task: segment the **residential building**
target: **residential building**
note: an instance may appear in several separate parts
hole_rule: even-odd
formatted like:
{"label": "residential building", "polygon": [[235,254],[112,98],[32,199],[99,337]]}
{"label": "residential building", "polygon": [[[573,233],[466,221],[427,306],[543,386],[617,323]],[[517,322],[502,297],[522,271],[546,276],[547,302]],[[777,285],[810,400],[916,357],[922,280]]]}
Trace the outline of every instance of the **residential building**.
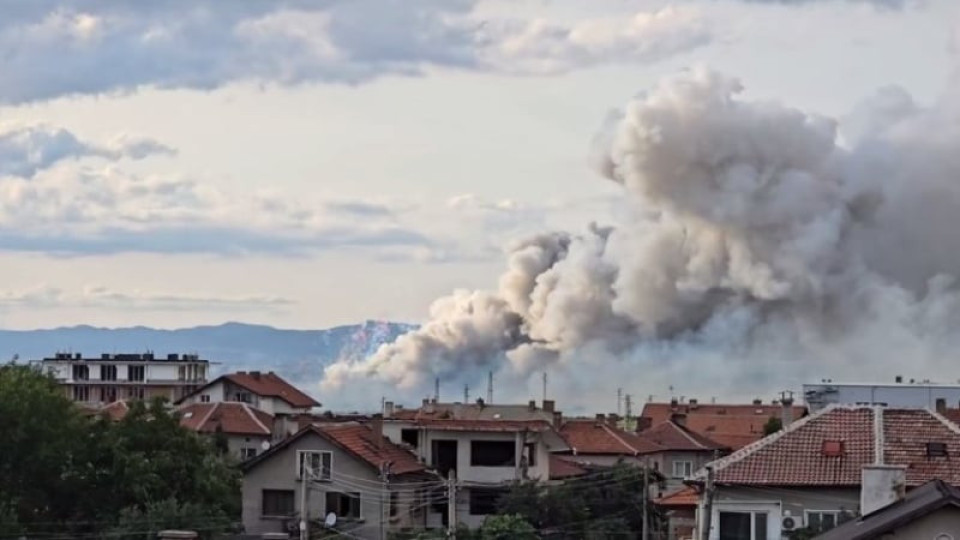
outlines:
{"label": "residential building", "polygon": [[734,450],[741,448],[764,437],[766,424],[773,418],[779,419],[781,425],[786,425],[806,415],[806,408],[787,399],[785,404],[782,400],[765,404],[759,398],[748,404],[704,404],[695,399],[673,399],[669,402],[650,402],[645,404],[637,424],[637,431],[642,432],[650,427],[671,419],[683,425],[687,429]]}
{"label": "residential building", "polygon": [[120,400],[141,400],[162,397],[174,402],[205,384],[210,362],[192,354],[170,354],[165,356],[156,356],[152,353],[136,354],[103,354],[98,357],[84,357],[79,353],[58,353],[54,356],[33,363],[55,378],[64,389],[65,394],[75,402],[99,407]]}
{"label": "residential building", "polygon": [[934,408],[938,399],[950,404],[960,403],[960,385],[934,383],[928,380],[919,381],[911,379],[904,383],[903,377],[897,376],[893,383],[835,383],[831,380],[825,380],[820,383],[803,385],[804,400],[812,413],[832,404],[859,405],[873,405],[910,408]]}
{"label": "residential building", "polygon": [[[506,490],[507,485],[518,480],[531,479],[547,481],[551,480],[551,460],[555,461],[553,474],[555,478],[574,472],[564,465],[551,459],[551,453],[568,451],[568,445],[556,430],[553,423],[543,418],[533,419],[490,419],[462,418],[468,415],[486,414],[469,405],[461,407],[459,419],[453,407],[441,418],[435,416],[436,402],[427,402],[423,415],[397,414],[395,409],[387,409],[390,416],[384,419],[384,434],[391,440],[412,450],[420,461],[429,465],[444,477],[453,476],[458,486],[456,502],[458,521],[470,527],[479,527],[487,516],[494,513],[497,500]],[[433,527],[446,524],[446,514],[435,516],[442,521],[428,523]],[[559,417],[550,411],[546,411],[550,418]],[[535,407],[531,405],[526,408],[532,414]],[[518,406],[513,412],[522,415]]]}
{"label": "residential building", "polygon": [[223,438],[229,453],[243,461],[250,459],[269,449],[273,440],[272,430],[274,423],[273,416],[246,403],[238,402],[217,402],[215,403],[194,403],[179,409],[180,421],[181,426],[205,435]]}
{"label": "residential building", "polygon": [[[940,479],[952,485],[960,485],[960,469],[955,465],[960,452],[960,429],[941,415],[929,410],[833,405],[793,423],[786,428],[711,464],[694,474],[689,483],[702,489],[711,473],[714,489],[710,511],[710,539],[759,540],[781,538],[782,534],[800,528],[828,529],[850,517],[865,515],[895,499],[899,490],[913,488],[935,479]],[[701,527],[704,523],[707,498],[701,496],[699,511]]]}
{"label": "residential building", "polygon": [[396,420],[440,420],[445,419],[468,420],[510,420],[521,421],[540,420],[550,422],[554,422],[561,413],[555,409],[555,402],[551,400],[544,400],[541,407],[537,406],[536,402],[531,400],[528,404],[488,404],[482,399],[478,399],[473,403],[463,403],[457,402],[447,403],[429,399],[423,399],[421,407],[413,409],[404,408],[389,401],[384,404],[384,417]]}
{"label": "residential building", "polygon": [[220,376],[182,398],[178,403],[181,407],[199,403],[214,403],[233,402],[246,403],[254,408],[272,416],[274,424],[271,428],[275,442],[300,430],[303,426],[302,418],[310,417],[311,410],[322,404],[274,373],[254,371],[248,372],[241,371]]}
{"label": "residential building", "polygon": [[[411,528],[425,528],[435,503],[444,504],[446,489],[444,482],[417,460],[413,454],[384,438],[379,418],[368,424],[349,423],[327,426],[311,425],[243,464],[242,517],[245,533],[255,535],[296,532],[300,518],[302,489],[307,488],[307,516],[315,530],[322,527],[330,513],[336,516],[335,530],[345,537],[365,539],[380,539],[390,532]],[[304,468],[311,479],[306,486],[302,485]]]}
{"label": "residential building", "polygon": [[730,453],[730,448],[709,438],[694,432],[679,423],[683,420],[666,420],[639,434],[638,437],[657,447],[657,451],[649,453],[649,458],[654,468],[665,476],[665,491],[670,492],[682,487],[684,481],[705,464]]}
{"label": "residential building", "polygon": [[912,491],[901,500],[892,503],[875,511],[869,515],[849,521],[816,537],[815,540],[878,540],[890,538],[943,540],[953,540],[960,537],[960,489],[939,480],[933,480]]}
{"label": "residential building", "polygon": [[654,504],[663,512],[667,520],[666,540],[694,540],[696,529],[696,513],[700,497],[696,489],[692,487],[683,487],[669,494],[654,500]]}
{"label": "residential building", "polygon": [[593,419],[585,418],[564,419],[559,431],[570,449],[563,454],[573,457],[579,462],[597,466],[611,466],[620,462],[641,466],[648,462],[650,467],[660,470],[655,457],[652,461],[650,456],[657,456],[664,448],[634,433],[628,432],[618,427],[616,417],[599,414]]}

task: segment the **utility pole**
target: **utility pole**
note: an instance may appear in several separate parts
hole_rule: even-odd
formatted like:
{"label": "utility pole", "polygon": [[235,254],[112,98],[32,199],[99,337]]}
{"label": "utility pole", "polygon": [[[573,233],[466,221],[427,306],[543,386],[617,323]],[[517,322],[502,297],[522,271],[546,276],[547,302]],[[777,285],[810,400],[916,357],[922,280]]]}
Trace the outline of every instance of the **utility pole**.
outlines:
{"label": "utility pole", "polygon": [[456,495],[456,479],[455,474],[452,469],[448,474],[447,484],[448,496],[448,525],[447,538],[450,539],[455,540],[456,536],[457,522]]}
{"label": "utility pole", "polygon": [[310,475],[307,465],[307,454],[301,454],[301,477],[300,510],[301,517],[300,524],[300,540],[309,540],[309,522],[308,499]]}
{"label": "utility pole", "polygon": [[648,509],[649,491],[649,457],[645,457],[644,461],[643,474],[642,508],[642,533],[641,540],[649,540],[649,513]]}
{"label": "utility pole", "polygon": [[389,517],[384,511],[384,502],[389,498],[389,479],[391,464],[391,462],[383,462],[380,470],[381,482],[380,507],[380,517],[379,536],[380,540],[385,540],[385,535],[384,524],[388,521]]}
{"label": "utility pole", "polygon": [[631,430],[632,406],[632,398],[631,394],[627,394],[624,398],[625,402],[625,409],[624,413],[625,417],[625,427],[627,430]]}
{"label": "utility pole", "polygon": [[713,466],[708,465],[706,468],[707,477],[706,477],[704,497],[704,513],[702,521],[701,540],[710,540],[710,533],[712,518],[712,513],[714,490],[713,480],[714,476]]}
{"label": "utility pole", "polygon": [[493,404],[493,372],[489,370],[488,375],[487,401],[488,404]]}
{"label": "utility pole", "polygon": [[544,371],[542,375],[542,399],[544,402],[547,398],[547,380],[548,376],[546,371]]}
{"label": "utility pole", "polygon": [[439,404],[440,400],[440,378],[436,376],[435,381],[434,402]]}
{"label": "utility pole", "polygon": [[622,412],[622,395],[623,391],[622,388],[618,388],[617,391],[617,413],[619,416]]}
{"label": "utility pole", "polygon": [[467,404],[469,403],[469,384],[465,384],[464,387],[464,403]]}

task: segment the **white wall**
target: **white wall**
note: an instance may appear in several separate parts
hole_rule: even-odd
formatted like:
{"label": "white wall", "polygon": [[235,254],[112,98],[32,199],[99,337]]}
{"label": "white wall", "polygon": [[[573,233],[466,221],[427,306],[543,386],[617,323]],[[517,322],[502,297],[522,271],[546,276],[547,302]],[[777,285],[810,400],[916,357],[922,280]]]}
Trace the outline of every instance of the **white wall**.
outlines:
{"label": "white wall", "polygon": [[174,364],[168,365],[155,365],[147,365],[146,368],[145,378],[149,381],[155,380],[172,381],[178,380],[179,376],[179,365]]}
{"label": "white wall", "polygon": [[[885,404],[892,407],[934,408],[938,398],[945,399],[948,407],[957,407],[960,402],[960,387],[922,384],[854,385],[827,383],[823,384],[804,384],[803,389],[805,396],[810,392],[819,392],[821,397],[818,401],[811,397],[807,402],[812,413],[829,404]],[[835,391],[826,392],[827,388]]]}

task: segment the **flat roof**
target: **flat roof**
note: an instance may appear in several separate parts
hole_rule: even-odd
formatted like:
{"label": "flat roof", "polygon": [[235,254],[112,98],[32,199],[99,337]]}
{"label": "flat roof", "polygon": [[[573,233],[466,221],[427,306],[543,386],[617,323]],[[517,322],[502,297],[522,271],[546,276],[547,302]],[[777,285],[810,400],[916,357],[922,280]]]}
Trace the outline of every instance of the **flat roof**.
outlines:
{"label": "flat roof", "polygon": [[802,387],[822,387],[826,386],[847,387],[902,388],[919,388],[934,387],[956,389],[960,389],[960,384],[956,383],[921,382],[885,383],[860,383],[838,382],[818,382],[816,383],[804,383]]}

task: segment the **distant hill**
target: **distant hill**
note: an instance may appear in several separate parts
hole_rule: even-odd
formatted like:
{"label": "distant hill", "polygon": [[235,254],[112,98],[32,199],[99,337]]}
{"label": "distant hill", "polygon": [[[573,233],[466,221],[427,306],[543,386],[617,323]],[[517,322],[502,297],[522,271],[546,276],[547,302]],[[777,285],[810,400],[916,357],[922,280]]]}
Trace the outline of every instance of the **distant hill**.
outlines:
{"label": "distant hill", "polygon": [[323,367],[340,358],[363,358],[374,352],[381,344],[392,341],[402,334],[415,329],[415,325],[393,322],[367,321],[361,324],[341,326],[320,330],[291,330],[232,322],[216,326],[202,326],[172,330],[137,327],[111,329],[82,326],[22,331],[0,330],[0,363],[17,356],[23,362],[50,356],[57,352],[79,352],[89,357],[105,353],[134,353],[151,351],[161,356],[170,353],[197,353],[203,358],[220,363],[212,367],[214,375],[225,371],[247,370],[274,371],[310,392],[316,391],[310,386],[321,379]]}

